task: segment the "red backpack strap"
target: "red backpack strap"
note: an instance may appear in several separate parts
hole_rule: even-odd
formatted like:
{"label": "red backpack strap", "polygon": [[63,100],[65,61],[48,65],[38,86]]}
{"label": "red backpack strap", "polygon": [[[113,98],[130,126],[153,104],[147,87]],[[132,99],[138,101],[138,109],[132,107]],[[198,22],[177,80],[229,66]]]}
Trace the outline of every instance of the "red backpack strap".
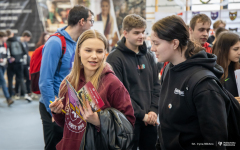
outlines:
{"label": "red backpack strap", "polygon": [[[55,33],[53,34],[49,37],[49,38],[53,36],[56,36],[60,38],[62,45],[62,53],[63,51],[62,56],[63,56],[64,53],[65,55],[66,49],[66,41],[64,36],[59,33]],[[61,57],[61,58],[62,58],[62,57]]]}
{"label": "red backpack strap", "polygon": [[60,69],[62,62],[63,55],[65,54],[66,50],[66,41],[64,36],[57,32],[58,33],[55,33],[49,37],[49,38],[53,36],[56,36],[60,38],[62,46],[62,54],[59,60],[59,61],[58,65],[57,70],[60,71]]}
{"label": "red backpack strap", "polygon": [[7,51],[7,44],[8,43],[4,42],[4,46],[6,49]]}

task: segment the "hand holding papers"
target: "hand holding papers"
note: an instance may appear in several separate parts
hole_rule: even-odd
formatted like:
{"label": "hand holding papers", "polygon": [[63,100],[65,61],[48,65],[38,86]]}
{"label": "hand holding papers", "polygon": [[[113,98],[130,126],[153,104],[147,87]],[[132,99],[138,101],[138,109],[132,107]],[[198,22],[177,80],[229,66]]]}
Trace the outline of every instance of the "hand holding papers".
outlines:
{"label": "hand holding papers", "polygon": [[93,112],[100,111],[100,109],[103,105],[104,107],[104,103],[94,87],[91,83],[92,82],[89,82],[85,85],[77,92],[75,90],[67,79],[65,79],[65,80],[67,84],[69,99],[69,104],[71,109],[75,111],[78,116],[79,116],[84,120],[82,116],[81,112],[84,112],[82,111],[80,112],[79,108],[84,107],[82,108],[87,110],[88,106],[86,105],[92,106],[89,108],[91,108]]}

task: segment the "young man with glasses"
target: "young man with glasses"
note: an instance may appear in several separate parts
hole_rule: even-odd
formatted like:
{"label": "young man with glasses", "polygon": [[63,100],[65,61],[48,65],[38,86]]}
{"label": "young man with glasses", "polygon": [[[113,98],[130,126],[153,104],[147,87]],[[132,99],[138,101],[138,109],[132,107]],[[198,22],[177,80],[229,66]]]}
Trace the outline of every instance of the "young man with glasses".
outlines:
{"label": "young man with glasses", "polygon": [[85,31],[89,29],[94,25],[92,20],[94,13],[86,7],[77,5],[72,8],[69,13],[68,20],[68,26],[58,29],[57,32],[64,36],[66,43],[66,51],[62,59],[62,64],[59,70],[57,69],[60,58],[62,54],[62,44],[60,38],[56,36],[52,36],[46,43],[42,51],[42,59],[40,72],[39,85],[40,91],[42,95],[41,95],[39,108],[43,126],[44,139],[45,143],[45,150],[55,150],[58,142],[62,139],[63,133],[63,129],[57,125],[52,117],[51,111],[49,107],[50,101],[54,101],[56,96],[58,95],[59,87],[62,80],[70,73],[71,65],[72,65],[71,58],[75,54],[76,44],[79,36]]}

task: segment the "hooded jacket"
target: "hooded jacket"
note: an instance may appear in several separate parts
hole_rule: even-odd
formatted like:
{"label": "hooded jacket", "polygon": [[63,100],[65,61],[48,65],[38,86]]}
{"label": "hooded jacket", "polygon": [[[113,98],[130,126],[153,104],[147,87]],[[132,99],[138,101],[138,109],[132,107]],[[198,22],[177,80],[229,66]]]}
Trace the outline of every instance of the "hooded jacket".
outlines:
{"label": "hooded jacket", "polygon": [[184,92],[186,88],[193,88],[186,85],[190,77],[199,69],[205,68],[211,71],[219,78],[223,75],[223,68],[216,64],[217,57],[215,55],[204,52],[206,51],[201,51],[187,60],[175,66],[170,63],[170,67],[168,71],[163,73],[164,79],[161,80],[161,87],[159,107],[159,112],[160,124],[159,129],[160,143],[163,150],[195,150],[207,148],[210,149],[224,149],[224,146],[220,147],[215,144],[219,141],[228,141],[227,120],[227,113],[224,98],[224,93],[218,85],[213,79],[206,79],[199,83],[193,90],[191,104],[186,99]]}
{"label": "hooded jacket", "polygon": [[[116,109],[123,113],[131,124],[133,126],[135,122],[135,120],[134,113],[129,94],[124,86],[115,75],[112,70],[111,71],[109,64],[108,66],[107,64],[102,73],[102,79],[99,85],[98,92],[103,101],[105,105],[100,109],[103,110],[110,107],[111,107]],[[63,103],[66,114],[60,113],[62,114],[53,114],[53,116],[56,122],[59,126],[64,127],[63,138],[56,146],[57,150],[79,150],[79,149],[87,124],[79,117],[76,114],[69,106],[68,96],[68,92],[64,97],[65,97],[62,102]],[[77,91],[81,89],[86,83],[84,75],[83,76],[83,72],[80,77],[79,89],[77,89]],[[102,123],[100,129],[104,129],[102,127]],[[98,130],[97,127],[96,130]],[[107,136],[109,135],[104,135]]]}
{"label": "hooded jacket", "polygon": [[152,55],[148,51],[145,43],[141,46],[139,46],[139,53],[137,54],[125,46],[126,40],[124,36],[121,41],[119,41],[116,48],[107,58],[107,62],[112,66],[115,73],[120,80],[124,85],[128,91],[130,95],[134,110],[135,118],[142,121],[144,117],[148,112],[152,111],[157,114],[158,106],[159,94],[159,90],[160,86],[158,78],[158,72],[157,65]]}
{"label": "hooded jacket", "polygon": [[50,37],[44,46],[42,50],[42,58],[40,71],[39,86],[39,87],[41,94],[40,102],[44,104],[46,108],[46,109],[49,113],[51,116],[51,111],[49,107],[50,101],[54,101],[56,95],[58,97],[58,93],[60,84],[65,77],[70,73],[72,62],[71,58],[75,53],[76,46],[76,42],[72,40],[72,39],[69,34],[65,31],[66,27],[64,27],[57,30],[60,34],[64,36],[66,41],[66,51],[62,59],[62,64],[60,67],[60,71],[57,71],[57,69],[58,63],[62,54],[62,44],[60,38],[56,37],[57,36]]}

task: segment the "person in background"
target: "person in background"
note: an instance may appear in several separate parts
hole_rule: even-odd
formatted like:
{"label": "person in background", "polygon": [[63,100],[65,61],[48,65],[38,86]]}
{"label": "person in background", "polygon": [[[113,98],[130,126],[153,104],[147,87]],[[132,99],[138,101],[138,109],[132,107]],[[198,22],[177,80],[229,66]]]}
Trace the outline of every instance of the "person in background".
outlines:
{"label": "person in background", "polygon": [[109,40],[113,37],[112,34],[113,36],[114,21],[112,16],[110,12],[110,0],[101,0],[101,13],[96,16],[95,19],[97,21],[103,21],[104,33],[105,37]]}
{"label": "person in background", "polygon": [[229,31],[227,29],[220,27],[217,29],[216,28],[215,37],[215,38],[213,42],[211,43],[214,45],[216,43],[217,39],[220,34],[221,33],[225,31]]}
{"label": "person in background", "polygon": [[216,31],[219,27],[224,28],[226,27],[226,22],[222,20],[217,20],[213,25],[214,34],[210,36],[209,37],[207,41],[209,44],[215,44],[213,42],[215,41],[216,33]]}
{"label": "person in background", "polygon": [[[29,76],[30,59],[30,57],[28,53],[29,50],[28,43],[31,39],[32,35],[30,31],[26,30],[22,33],[22,35],[19,39],[19,40],[22,44],[25,52],[24,51],[25,55],[23,55],[23,78],[26,80],[25,85],[29,98],[31,98],[31,90],[30,86],[31,82]],[[21,87],[20,90],[21,90],[21,94],[17,93],[16,92],[16,98],[20,98],[21,97],[17,97],[18,95],[22,95],[24,94],[23,89],[25,87]],[[20,84],[16,79],[16,87],[20,85]]]}
{"label": "person in background", "polygon": [[57,32],[64,36],[66,43],[66,51],[62,58],[62,64],[58,70],[58,65],[60,58],[62,55],[62,45],[61,41],[59,37],[55,36],[50,37],[45,44],[42,50],[42,58],[40,72],[39,83],[39,87],[41,95],[39,106],[40,113],[42,121],[44,137],[45,146],[45,150],[55,150],[58,142],[62,139],[63,133],[63,129],[56,124],[52,116],[51,111],[49,107],[50,101],[54,101],[56,95],[58,96],[59,89],[61,82],[70,72],[72,64],[72,58],[74,58],[77,41],[80,35],[85,31],[89,29],[93,26],[93,12],[84,6],[76,5],[70,11],[68,17],[68,25],[64,27],[57,30]]}
{"label": "person in background", "polygon": [[43,32],[40,37],[35,47],[35,49],[45,44],[50,36],[49,33],[45,32]]}
{"label": "person in background", "polygon": [[[163,18],[155,23],[152,28],[153,31],[151,35],[152,43],[152,48],[151,50],[155,52],[159,62],[169,62],[164,71],[161,79],[160,98],[158,105],[159,120],[160,124],[158,128],[158,134],[160,146],[162,150],[201,150],[205,149],[212,150],[222,150],[227,148],[224,145],[218,146],[215,141],[228,141],[227,109],[225,103],[225,94],[216,82],[210,78],[200,81],[196,86],[187,84],[190,79],[193,80],[196,78],[191,78],[194,74],[204,68],[212,72],[219,78],[223,73],[223,68],[216,64],[217,57],[215,55],[207,53],[202,47],[195,44],[189,39],[189,33],[185,23],[181,17],[174,15]],[[197,143],[211,143],[211,144],[199,146]],[[190,89],[195,89],[190,93],[186,93]],[[188,99],[188,94],[192,95],[192,99]]]}
{"label": "person in background", "polygon": [[9,107],[14,102],[11,98],[7,88],[6,83],[4,76],[5,71],[7,66],[7,59],[8,59],[10,54],[5,43],[7,39],[7,34],[5,32],[1,31],[0,32],[0,84],[2,87],[3,92],[8,104]]}
{"label": "person in background", "polygon": [[[80,36],[77,45],[75,55],[73,68],[69,74],[66,78],[69,81],[76,91],[79,91],[87,82],[91,81],[91,82],[99,94],[103,101],[105,105],[100,109],[103,110],[110,107],[117,109],[122,112],[133,126],[135,121],[134,113],[129,94],[124,86],[121,82],[115,75],[110,66],[105,60],[105,56],[107,47],[107,39],[100,33],[96,30],[87,30]],[[93,112],[87,100],[87,109],[80,108],[81,113],[83,118],[86,122],[85,122],[76,114],[74,118],[75,111],[70,108],[69,105],[68,91],[65,79],[61,84],[60,91],[59,93],[60,97],[64,97],[63,101],[55,101],[49,106],[53,114],[54,119],[59,126],[64,127],[64,134],[62,140],[56,145],[57,150],[79,150],[80,145],[86,129],[86,124],[89,123],[94,124],[96,128],[100,128],[101,125],[98,113],[97,112]],[[63,108],[66,112],[66,114],[61,113]],[[82,128],[73,128],[73,126],[79,126]]]}
{"label": "person in background", "polygon": [[191,19],[190,24],[189,30],[190,34],[190,38],[195,44],[199,44],[201,46],[205,48],[207,53],[212,53],[211,50],[212,45],[207,42],[207,41],[209,34],[211,24],[211,20],[207,15],[203,14],[197,14]]}
{"label": "person in background", "polygon": [[[20,43],[16,36],[15,38],[13,31],[9,30],[9,29],[6,31],[8,35],[7,46],[9,49],[10,54],[11,58],[8,61],[7,73],[8,79],[8,88],[10,96],[11,98],[13,95],[13,87],[12,83],[13,79],[13,76],[16,75],[16,80],[21,86],[23,91],[24,99],[30,102],[32,101],[31,97],[28,96],[28,94],[26,94],[26,88],[24,83],[23,72],[23,56],[26,55],[26,52],[21,42]],[[19,93],[19,86],[15,85],[15,95],[18,99],[18,97],[17,93]]]}
{"label": "person in background", "polygon": [[219,35],[217,40],[216,42],[213,46],[213,52],[217,57],[217,64],[218,64],[223,67],[224,71],[224,73],[221,78],[221,82],[226,89],[239,101],[240,101],[240,98],[238,93],[235,75],[234,71],[238,69],[239,69],[240,49],[240,39],[239,35],[229,31],[224,31]]}

